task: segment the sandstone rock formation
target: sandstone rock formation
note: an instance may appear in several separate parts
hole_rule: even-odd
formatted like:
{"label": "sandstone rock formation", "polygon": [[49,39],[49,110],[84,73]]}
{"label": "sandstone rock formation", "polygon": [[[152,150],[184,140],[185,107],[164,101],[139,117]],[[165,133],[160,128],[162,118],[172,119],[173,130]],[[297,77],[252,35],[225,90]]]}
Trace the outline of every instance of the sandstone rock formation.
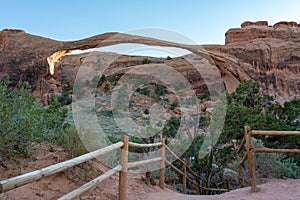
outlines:
{"label": "sandstone rock formation", "polygon": [[[226,34],[228,40],[226,45],[187,45],[168,42],[150,38],[116,33],[108,33],[77,41],[62,42],[28,34],[23,31],[15,30],[4,30],[0,32],[0,79],[9,76],[12,81],[12,85],[15,85],[19,80],[31,82],[33,93],[43,96],[61,91],[63,83],[67,83],[71,84],[82,61],[89,54],[65,55],[74,50],[83,50],[97,47],[123,43],[136,43],[148,45],[163,46],[171,46],[186,49],[198,56],[205,58],[208,62],[200,64],[206,71],[211,65],[216,65],[219,70],[226,87],[229,92],[233,91],[242,80],[247,79],[252,79],[261,83],[263,90],[265,94],[275,95],[279,101],[289,100],[295,98],[300,98],[300,30],[295,23],[285,23],[281,22],[275,26],[268,26],[268,22],[246,22],[242,24],[242,28],[234,29],[230,29]],[[158,62],[166,63],[177,70],[184,75],[199,93],[207,90],[200,75],[187,60],[189,59],[194,62],[198,62],[200,59],[188,55],[181,58],[174,58],[170,60],[155,58]],[[142,57],[126,56],[121,56],[117,55],[118,59],[111,66],[107,74],[114,75],[123,73],[133,65],[141,64]],[[99,57],[116,56],[108,53],[98,53]],[[93,64],[97,65],[98,60]]]}
{"label": "sandstone rock formation", "polygon": [[292,27],[296,27],[299,25],[295,22],[292,22],[282,21],[280,22],[279,22],[273,25],[274,28],[280,27],[287,28]]}
{"label": "sandstone rock formation", "polygon": [[225,40],[226,44],[234,42],[248,41],[259,38],[273,38],[285,40],[290,41],[295,41],[292,39],[299,39],[300,31],[296,22],[287,22],[283,21],[277,23],[272,26],[268,26],[268,22],[264,21],[252,22],[247,21],[241,24],[241,28],[236,28],[228,30],[225,34],[226,39]]}
{"label": "sandstone rock formation", "polygon": [[266,21],[261,21],[253,22],[247,21],[241,24],[241,28],[247,27],[250,26],[268,26],[268,22]]}

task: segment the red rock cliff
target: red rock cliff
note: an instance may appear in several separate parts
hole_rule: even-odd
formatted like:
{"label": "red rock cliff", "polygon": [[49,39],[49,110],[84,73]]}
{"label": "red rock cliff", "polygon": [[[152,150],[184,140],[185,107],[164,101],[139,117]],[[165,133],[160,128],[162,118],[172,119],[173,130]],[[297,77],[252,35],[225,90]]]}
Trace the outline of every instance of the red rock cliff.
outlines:
{"label": "red rock cliff", "polygon": [[[64,56],[69,52],[78,49],[82,50],[101,46],[105,46],[122,43],[136,43],[159,46],[170,46],[183,48],[207,59],[218,67],[227,90],[231,92],[238,86],[240,82],[246,79],[252,79],[261,83],[264,93],[276,96],[278,100],[282,101],[300,97],[300,32],[297,24],[292,22],[282,22],[278,23],[273,26],[269,26],[267,22],[258,22],[254,23],[248,22],[242,24],[243,28],[231,29],[225,34],[229,40],[226,45],[187,45],[174,43],[148,38],[130,35],[114,33],[108,33],[77,41],[63,42],[28,34],[23,31],[9,30],[0,31],[0,79],[8,75],[15,85],[19,81],[29,81],[33,87],[33,92],[42,96],[50,92],[58,92],[61,90],[62,78],[70,75],[74,76],[73,72],[68,72],[68,69],[76,69],[80,63],[80,59],[83,55],[72,56],[74,61],[64,60]],[[199,89],[203,88],[199,74],[193,74],[193,68],[175,58],[170,65],[177,69],[188,78],[195,88]],[[134,63],[138,62],[140,58],[130,57],[130,62]],[[120,65],[124,64],[124,61],[120,61]],[[118,68],[118,61],[114,66]],[[71,81],[69,76],[67,79]]]}

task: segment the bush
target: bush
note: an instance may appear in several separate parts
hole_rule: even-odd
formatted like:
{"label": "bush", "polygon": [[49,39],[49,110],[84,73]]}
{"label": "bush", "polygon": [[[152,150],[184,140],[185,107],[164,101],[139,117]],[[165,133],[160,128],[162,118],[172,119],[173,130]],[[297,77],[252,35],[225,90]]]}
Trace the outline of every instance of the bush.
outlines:
{"label": "bush", "polygon": [[178,107],[179,104],[178,101],[175,101],[171,104],[170,109],[170,110],[174,110],[177,106]]}
{"label": "bush", "polygon": [[155,94],[151,97],[154,99],[158,101],[162,100],[161,99],[159,95],[157,94]]}
{"label": "bush", "polygon": [[68,150],[72,152],[72,156],[75,157],[85,154],[87,151],[80,138],[76,130],[76,129],[75,125],[73,125],[66,129],[67,130],[62,131],[61,138],[61,142],[64,147]]}
{"label": "bush", "polygon": [[84,83],[80,80],[76,80],[74,83],[73,89],[74,88],[76,92],[74,92],[74,94],[76,97],[76,98],[80,99],[85,97],[86,93],[86,87],[85,83]]}
{"label": "bush", "polygon": [[15,89],[11,91],[8,87],[10,81],[0,82],[0,125],[0,159],[9,158],[15,155],[20,155],[22,156],[30,154],[29,150],[29,146],[31,142],[35,141],[39,142],[44,140],[52,142],[57,140],[59,134],[65,127],[64,120],[67,115],[67,107],[62,107],[57,98],[55,97],[48,108],[44,108],[42,104],[36,102],[28,90],[30,87],[29,83],[25,82],[20,82]]}
{"label": "bush", "polygon": [[172,116],[166,123],[166,125],[163,129],[163,135],[167,137],[171,137],[174,138],[176,136],[178,128],[179,128],[181,122],[181,118],[180,117],[176,117]]}
{"label": "bush", "polygon": [[156,126],[158,127],[162,127],[162,125],[163,125],[161,121],[157,122]]}
{"label": "bush", "polygon": [[[300,176],[300,168],[292,158],[285,158],[284,155],[280,154],[260,153],[256,153],[255,156],[255,166],[259,177],[268,178],[281,178],[285,177],[290,178],[299,178]],[[265,148],[265,147],[261,141],[254,139],[253,140],[253,146],[256,148]]]}
{"label": "bush", "polygon": [[68,105],[72,103],[72,97],[69,95],[67,90],[65,88],[63,91],[62,89],[62,93],[61,95],[58,99],[61,104],[64,105]]}
{"label": "bush", "polygon": [[101,110],[99,114],[102,116],[109,117],[113,117],[113,113],[112,110]]}
{"label": "bush", "polygon": [[136,91],[141,94],[147,96],[151,95],[150,94],[150,89],[148,87],[145,87],[141,88],[137,88],[137,90]]}
{"label": "bush", "polygon": [[164,98],[163,101],[167,103],[171,102],[170,101],[168,98]]}
{"label": "bush", "polygon": [[286,177],[291,178],[296,178],[294,179],[300,178],[300,168],[294,160],[295,159],[289,158],[288,159],[281,161],[281,162],[276,168],[277,179],[278,178],[282,178]]}
{"label": "bush", "polygon": [[101,76],[99,81],[100,85],[105,82],[107,81],[107,79],[105,75],[103,75]]}
{"label": "bush", "polygon": [[110,85],[105,85],[103,89],[104,93],[108,93],[109,89],[110,89],[109,86]]}
{"label": "bush", "polygon": [[167,87],[163,85],[159,84],[156,84],[155,87],[155,94],[159,95],[160,96],[164,95],[168,93]]}
{"label": "bush", "polygon": [[144,58],[142,61],[142,64],[150,64],[151,62],[152,61],[148,58]]}

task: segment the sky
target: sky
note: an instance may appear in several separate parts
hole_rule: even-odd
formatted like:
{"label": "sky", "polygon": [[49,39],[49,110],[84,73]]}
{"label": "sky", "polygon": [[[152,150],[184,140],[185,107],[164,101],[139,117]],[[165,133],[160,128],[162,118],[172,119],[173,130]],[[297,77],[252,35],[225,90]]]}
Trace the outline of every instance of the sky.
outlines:
{"label": "sky", "polygon": [[0,3],[1,7],[0,18],[0,30],[7,28],[22,29],[29,33],[63,41],[82,39],[91,36],[107,32],[129,32],[136,29],[147,28],[157,28],[170,30],[183,35],[199,44],[224,44],[224,34],[228,29],[239,27],[242,22],[264,20],[269,21],[269,24],[273,24],[279,21],[295,21],[300,24],[300,1],[298,0],[233,0],[140,0],[87,0],[83,1],[79,0],[54,0],[50,1],[46,0],[41,1],[37,0],[2,0]]}

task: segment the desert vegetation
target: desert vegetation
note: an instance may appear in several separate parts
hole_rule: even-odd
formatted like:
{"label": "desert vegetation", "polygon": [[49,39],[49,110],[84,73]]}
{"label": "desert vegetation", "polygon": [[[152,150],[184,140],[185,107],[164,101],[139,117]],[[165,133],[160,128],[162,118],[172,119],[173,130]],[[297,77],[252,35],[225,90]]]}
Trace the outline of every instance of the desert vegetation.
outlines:
{"label": "desert vegetation", "polygon": [[[181,158],[185,158],[189,167],[200,176],[208,180],[208,185],[202,185],[206,187],[225,188],[229,186],[231,189],[240,187],[248,184],[245,170],[240,168],[239,161],[243,158],[235,153],[236,149],[244,135],[244,126],[249,125],[252,129],[269,130],[300,130],[300,100],[294,100],[286,102],[282,105],[276,102],[273,97],[260,94],[260,85],[250,80],[243,82],[232,94],[223,94],[222,98],[228,101],[225,123],[221,136],[216,143],[212,143],[209,154],[202,156],[200,150],[204,140],[203,134],[209,125],[210,117],[220,109],[225,109],[216,107],[210,115],[206,113],[199,113],[199,121],[192,138],[191,145]],[[30,92],[30,85],[26,82],[21,82],[14,88],[9,87],[9,80],[0,82],[0,132],[1,136],[0,145],[0,159],[3,164],[12,158],[17,159],[21,157],[30,157],[30,143],[45,141],[62,145],[75,156],[83,154],[86,150],[79,138],[72,120],[69,116],[71,111],[69,105],[71,101],[68,91],[64,91],[60,97],[52,99],[51,104],[47,107],[43,107]],[[162,134],[168,141],[175,137],[181,122],[181,113],[177,112],[183,102],[178,101],[171,92],[161,84],[149,84],[138,87],[128,103],[131,117],[138,125],[149,126],[150,122],[151,107],[152,103],[158,103],[168,111],[170,116],[165,122],[159,121],[148,130],[158,132],[149,138],[131,136],[130,140],[137,143],[150,143],[158,140]],[[257,154],[255,160],[259,177],[266,178],[281,178],[285,177],[294,178],[300,178],[300,156],[272,154]],[[103,76],[100,80],[102,84],[98,84],[97,92],[96,113],[101,126],[111,142],[117,142],[122,134],[127,134],[118,128],[113,119],[114,113],[110,104],[111,92],[117,80]],[[261,147],[291,148],[300,149],[300,142],[298,138],[290,137],[279,138],[275,137],[259,137],[255,139],[254,145]],[[182,190],[182,180],[168,167],[165,174],[178,190]],[[214,101],[206,97],[202,98],[205,94],[198,94],[198,98],[186,100],[201,103]],[[190,193],[193,191],[193,186],[188,184]],[[83,87],[88,87],[88,83],[82,83]],[[178,162],[173,164],[179,168]],[[130,151],[139,151],[134,149]],[[154,171],[154,175],[158,173]]]}
{"label": "desert vegetation", "polygon": [[15,158],[17,156],[30,156],[29,146],[33,142],[40,142],[44,141],[58,143],[62,142],[60,135],[66,129],[68,125],[65,121],[68,109],[60,104],[58,98],[53,98],[51,105],[45,108],[42,104],[37,102],[35,97],[31,95],[29,82],[21,82],[14,88],[9,87],[9,79],[5,81],[0,81],[0,88],[0,132],[1,137],[0,144],[0,159],[3,163],[7,159]]}

